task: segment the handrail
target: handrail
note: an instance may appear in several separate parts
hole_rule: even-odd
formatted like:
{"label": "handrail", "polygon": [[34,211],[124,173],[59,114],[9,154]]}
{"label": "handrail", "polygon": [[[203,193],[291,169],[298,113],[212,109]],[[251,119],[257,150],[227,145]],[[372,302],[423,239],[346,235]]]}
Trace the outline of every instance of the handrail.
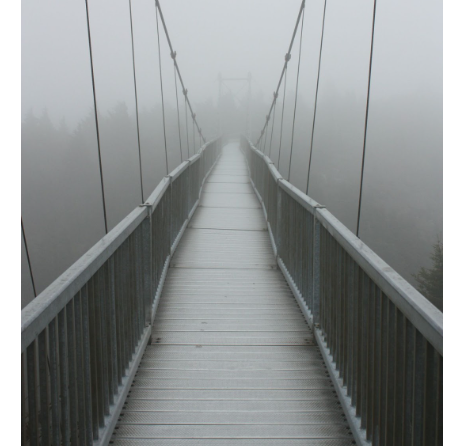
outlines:
{"label": "handrail", "polygon": [[283,178],[269,158],[258,150],[247,138],[241,136],[241,149],[246,157],[252,185],[262,205],[267,221],[274,252],[281,270],[285,276],[307,320],[313,327],[314,334],[358,444],[436,444],[442,436],[443,315],[439,310],[387,264],[326,209]]}
{"label": "handrail", "polygon": [[91,248],[60,276],[53,282],[21,311],[21,348],[22,352],[33,342],[40,332],[46,328],[51,321],[68,303],[75,295],[110,257],[125,240],[147,216],[147,211],[143,208],[135,208],[114,228]]}
{"label": "handrail", "polygon": [[375,282],[381,289],[405,315],[441,355],[443,355],[443,314],[417,290],[403,278],[356,236],[350,231],[326,209],[317,209],[317,218],[330,233],[350,255]]}
{"label": "handrail", "polygon": [[196,155],[182,163],[159,183],[146,202],[135,209],[22,310],[21,323],[22,381],[22,431],[33,445],[41,438],[42,444],[68,443],[72,437],[75,443],[87,445],[108,443],[140,360],[149,339],[162,287],[173,251],[198,204],[204,181],[220,155],[223,138],[218,138],[205,144]]}

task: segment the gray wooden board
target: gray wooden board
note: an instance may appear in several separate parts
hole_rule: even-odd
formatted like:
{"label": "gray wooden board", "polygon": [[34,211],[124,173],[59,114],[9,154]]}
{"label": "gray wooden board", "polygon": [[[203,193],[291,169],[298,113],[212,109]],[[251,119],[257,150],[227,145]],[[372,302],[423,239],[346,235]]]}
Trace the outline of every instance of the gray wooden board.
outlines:
{"label": "gray wooden board", "polygon": [[[201,439],[194,438],[190,439],[172,439],[164,438],[159,440],[159,446],[353,446],[354,444],[350,438],[340,438],[334,439],[330,438],[320,439],[265,439],[257,438],[253,439],[249,438],[237,439],[224,439],[220,438],[214,439],[209,438]],[[118,437],[114,439],[113,446],[156,446],[156,439],[134,439]]]}
{"label": "gray wooden board", "polygon": [[158,444],[171,446],[228,445],[349,446],[353,440],[321,355],[303,315],[275,261],[263,213],[250,185],[245,162],[236,142],[225,145],[220,160],[204,186],[201,201],[171,261],[152,332],[151,341],[144,354],[112,438],[113,446],[125,446]]}

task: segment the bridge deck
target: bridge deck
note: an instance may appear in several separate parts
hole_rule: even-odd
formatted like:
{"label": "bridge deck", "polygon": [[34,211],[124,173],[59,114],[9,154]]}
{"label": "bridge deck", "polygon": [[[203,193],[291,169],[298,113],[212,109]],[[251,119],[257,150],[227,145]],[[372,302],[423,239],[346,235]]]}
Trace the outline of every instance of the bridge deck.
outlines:
{"label": "bridge deck", "polygon": [[228,144],[204,187],[201,202],[172,259],[153,329],[152,344],[147,347],[111,442],[114,446],[147,445],[291,445],[342,446],[354,444],[321,356],[300,310],[274,259],[262,210],[249,181],[245,161],[236,144]]}

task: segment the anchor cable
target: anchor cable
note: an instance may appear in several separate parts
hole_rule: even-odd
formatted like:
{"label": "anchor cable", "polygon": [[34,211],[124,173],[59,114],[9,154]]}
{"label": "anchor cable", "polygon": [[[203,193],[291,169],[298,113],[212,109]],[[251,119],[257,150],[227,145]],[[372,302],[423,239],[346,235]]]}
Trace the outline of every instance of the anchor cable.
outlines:
{"label": "anchor cable", "polygon": [[29,268],[30,276],[32,284],[34,296],[35,298],[37,295],[36,288],[33,276],[32,268],[29,253],[26,237],[22,218],[21,216],[21,226],[23,239],[25,247],[26,254],[28,266]]}
{"label": "anchor cable", "polygon": [[376,8],[377,0],[374,0],[373,7],[372,32],[371,39],[370,56],[369,69],[368,80],[367,97],[365,117],[364,130],[364,136],[362,158],[362,162],[360,180],[360,184],[359,199],[358,208],[357,223],[356,236],[359,237],[360,221],[361,213],[362,195],[364,175],[365,155],[366,150],[367,130],[369,111],[370,96],[371,78],[372,68],[373,50],[375,27],[376,12]]}
{"label": "anchor cable", "polygon": [[91,40],[90,23],[89,17],[88,0],[85,0],[86,12],[87,26],[88,36],[89,52],[91,72],[92,88],[94,104],[94,111],[96,128],[99,169],[101,184],[101,188],[103,209],[105,232],[107,235],[108,231],[108,225],[106,209],[106,203],[104,189],[104,184],[103,171],[101,151],[99,131],[98,116],[98,112],[96,96],[95,80],[93,60]]}
{"label": "anchor cable", "polygon": [[321,62],[322,51],[323,47],[324,29],[325,25],[326,7],[327,0],[325,0],[324,3],[323,18],[322,22],[321,41],[319,53],[318,70],[316,86],[315,98],[313,120],[312,126],[311,141],[310,154],[309,159],[307,179],[306,190],[306,195],[308,195],[311,165],[312,160],[313,146],[314,134],[317,105],[318,94],[320,74]]}
{"label": "anchor cable", "polygon": [[278,159],[277,169],[279,170],[281,152],[282,140],[283,128],[283,124],[285,105],[286,92],[287,78],[287,66],[284,78],[284,92],[283,97],[282,112],[281,116],[280,135],[280,141]]}
{"label": "anchor cable", "polygon": [[164,141],[165,152],[166,170],[166,174],[169,174],[168,156],[167,145],[166,129],[165,116],[164,97],[163,90],[162,71],[161,52],[160,40],[159,23],[157,9],[155,10],[156,16],[157,33],[158,39],[158,45],[159,63],[160,85],[161,92],[162,110],[163,123]]}
{"label": "anchor cable", "polygon": [[[183,161],[182,147],[181,138],[180,121],[179,104],[178,97],[177,84],[176,71],[176,67],[174,64],[174,70],[175,90],[176,95],[177,111],[178,130],[179,136],[179,143],[181,159],[181,164]],[[173,59],[175,59],[175,54],[174,52]]]}
{"label": "anchor cable", "polygon": [[137,133],[138,151],[139,161],[140,179],[141,193],[142,203],[144,203],[143,176],[142,173],[142,166],[141,147],[140,140],[139,117],[138,107],[137,90],[136,75],[135,62],[134,39],[133,26],[132,13],[131,0],[129,0],[129,7],[130,25],[131,37],[132,51],[133,73],[134,83],[135,101],[136,119]]}
{"label": "anchor cable", "polygon": [[293,116],[292,131],[291,142],[289,162],[288,175],[288,181],[290,181],[291,166],[292,160],[293,149],[294,137],[295,124],[297,105],[298,94],[299,80],[300,67],[301,59],[302,41],[303,37],[303,31],[305,12],[305,8],[302,17],[301,26],[300,41],[299,50],[298,63],[296,83],[295,98],[294,112]]}

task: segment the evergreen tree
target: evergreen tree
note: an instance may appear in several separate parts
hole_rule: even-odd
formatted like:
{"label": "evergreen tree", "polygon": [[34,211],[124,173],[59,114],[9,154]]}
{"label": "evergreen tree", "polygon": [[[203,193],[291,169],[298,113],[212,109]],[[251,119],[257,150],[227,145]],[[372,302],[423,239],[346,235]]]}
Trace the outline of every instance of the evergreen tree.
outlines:
{"label": "evergreen tree", "polygon": [[413,277],[418,281],[418,290],[438,308],[441,310],[443,309],[443,243],[439,240],[433,245],[433,251],[430,257],[433,264],[431,268],[429,269],[422,267],[417,274],[413,274]]}

